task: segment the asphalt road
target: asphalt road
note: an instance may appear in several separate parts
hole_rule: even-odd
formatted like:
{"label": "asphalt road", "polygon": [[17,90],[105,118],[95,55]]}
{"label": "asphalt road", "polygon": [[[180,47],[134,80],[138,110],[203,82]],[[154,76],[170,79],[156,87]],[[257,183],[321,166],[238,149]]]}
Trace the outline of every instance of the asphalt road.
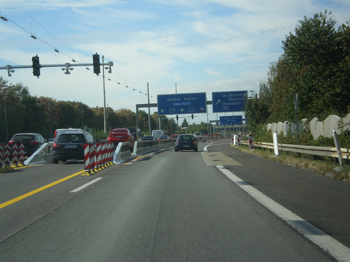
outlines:
{"label": "asphalt road", "polygon": [[[24,169],[9,173],[0,173],[0,261],[335,261],[333,258],[255,200],[220,172],[215,165],[222,165],[279,203],[291,207],[296,206],[293,211],[300,212],[312,222],[319,213],[327,212],[328,216],[333,216],[323,206],[328,195],[324,196],[324,191],[319,192],[316,187],[326,190],[323,186],[334,183],[331,179],[318,176],[290,167],[286,167],[233,150],[227,143],[207,147],[208,152],[203,152],[203,148],[206,144],[201,143],[199,152],[176,152],[172,149],[162,151],[136,159],[125,164],[112,166],[89,177],[79,175],[84,165],[80,162],[55,165],[49,164]],[[338,232],[338,227],[315,219],[316,224],[330,228],[329,232]],[[346,228],[339,239],[347,244],[349,233]],[[337,191],[349,191],[348,184],[343,182]],[[73,191],[88,182],[95,182],[79,191]],[[308,180],[316,186],[312,191],[309,187]],[[44,187],[62,179],[66,180],[48,187]],[[312,199],[302,202],[303,198],[311,196]],[[341,193],[341,197],[346,197],[348,193]],[[23,195],[31,191],[27,198]]]}

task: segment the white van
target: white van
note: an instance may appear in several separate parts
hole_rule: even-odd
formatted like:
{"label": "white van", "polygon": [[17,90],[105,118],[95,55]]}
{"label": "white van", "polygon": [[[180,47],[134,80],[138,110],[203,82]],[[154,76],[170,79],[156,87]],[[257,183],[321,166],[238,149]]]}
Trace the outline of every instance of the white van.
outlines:
{"label": "white van", "polygon": [[54,143],[58,137],[64,132],[67,131],[75,131],[79,132],[77,131],[81,132],[84,131],[80,128],[64,128],[60,129],[56,129],[54,135]]}
{"label": "white van", "polygon": [[162,130],[153,130],[152,132],[152,136],[157,140],[160,136],[165,134],[166,133]]}

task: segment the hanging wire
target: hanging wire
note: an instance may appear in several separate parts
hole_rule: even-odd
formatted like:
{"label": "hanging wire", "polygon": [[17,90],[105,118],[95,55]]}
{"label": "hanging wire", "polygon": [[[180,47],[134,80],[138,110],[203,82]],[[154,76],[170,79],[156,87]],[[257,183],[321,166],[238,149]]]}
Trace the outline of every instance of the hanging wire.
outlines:
{"label": "hanging wire", "polygon": [[[64,52],[61,52],[63,51],[57,49],[56,47],[45,41],[31,32],[26,29],[10,19],[6,17],[1,15],[1,19],[5,21],[9,21],[10,22],[30,35],[30,37],[34,39],[34,40],[38,40],[42,42],[52,48],[55,52],[60,53],[71,59],[74,63],[76,60]],[[36,20],[20,3],[16,0],[15,1],[27,14],[31,19],[41,27],[56,40],[74,52],[79,53],[83,55],[87,55],[72,48],[57,38],[49,31]],[[133,87],[129,88],[129,87],[130,86],[126,85],[124,86],[129,89],[139,93],[142,94],[149,95]],[[129,81],[119,74],[117,73],[118,75],[128,82],[132,83],[132,84],[137,86],[141,86],[141,84],[136,84]],[[119,85],[125,85],[120,82],[109,78],[107,80],[115,82]],[[154,96],[150,95],[151,99],[152,98]]]}

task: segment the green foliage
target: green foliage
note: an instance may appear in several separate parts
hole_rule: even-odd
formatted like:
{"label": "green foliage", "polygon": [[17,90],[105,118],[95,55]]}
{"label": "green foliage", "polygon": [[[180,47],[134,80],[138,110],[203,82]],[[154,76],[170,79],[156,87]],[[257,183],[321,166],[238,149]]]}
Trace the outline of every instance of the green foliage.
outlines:
{"label": "green foliage", "polygon": [[[336,31],[334,27],[337,21],[327,17],[332,13],[326,11],[323,13],[315,14],[313,18],[304,18],[296,28],[294,34],[290,33],[283,42],[284,56],[287,69],[291,72],[291,76],[288,80],[290,87],[290,96],[297,92],[299,97],[299,113],[301,117],[310,117],[333,113],[342,116],[347,113],[347,106],[350,101],[349,74],[349,68],[344,63],[350,52],[344,45],[344,40],[349,29],[344,25]],[[286,110],[291,119],[294,115],[294,109],[293,100],[291,99]]]}
{"label": "green foliage", "polygon": [[94,138],[96,140],[106,140],[108,137],[109,133],[105,133],[103,129],[93,129],[93,132],[92,130],[91,134]]}
{"label": "green foliage", "polygon": [[260,84],[259,96],[247,101],[246,114],[250,130],[257,130],[259,125],[271,122],[286,121],[295,122],[294,94],[298,93],[298,119],[318,117],[321,121],[331,114],[335,114],[343,117],[350,112],[350,27],[348,22],[335,29],[336,21],[330,17],[331,12],[326,11],[322,13],[317,13],[311,18],[304,17],[294,31],[288,34],[282,44],[284,53],[277,62],[271,64],[267,81]]}
{"label": "green foliage", "polygon": [[252,99],[247,100],[245,112],[245,115],[248,120],[249,126],[251,130],[258,130],[258,126],[265,123],[268,119],[270,115],[271,101],[271,91],[268,86],[264,83],[260,83],[259,96],[257,95]]}

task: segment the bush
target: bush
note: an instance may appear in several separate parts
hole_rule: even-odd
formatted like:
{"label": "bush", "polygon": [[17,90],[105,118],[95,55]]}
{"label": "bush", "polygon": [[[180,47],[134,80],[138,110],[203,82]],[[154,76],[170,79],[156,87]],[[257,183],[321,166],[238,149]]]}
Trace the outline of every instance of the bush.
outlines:
{"label": "bush", "polygon": [[104,130],[102,130],[94,129],[91,133],[95,140],[105,140],[107,139],[109,134],[104,132]]}

